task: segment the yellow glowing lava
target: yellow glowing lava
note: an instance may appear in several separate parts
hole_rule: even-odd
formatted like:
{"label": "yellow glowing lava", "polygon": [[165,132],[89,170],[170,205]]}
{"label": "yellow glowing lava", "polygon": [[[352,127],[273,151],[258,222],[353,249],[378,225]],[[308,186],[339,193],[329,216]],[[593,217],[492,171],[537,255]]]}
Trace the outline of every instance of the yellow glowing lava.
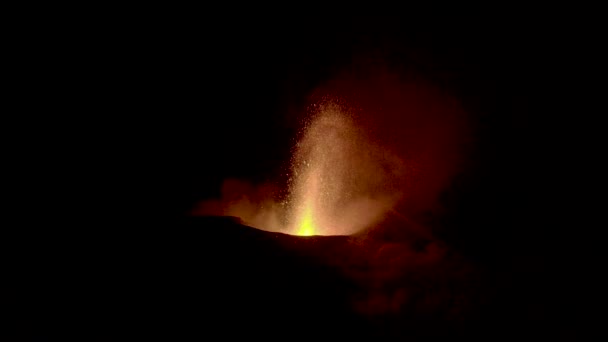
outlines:
{"label": "yellow glowing lava", "polygon": [[295,235],[306,236],[311,236],[315,234],[315,229],[313,219],[313,212],[312,207],[309,203],[305,208],[301,220],[298,225],[298,229]]}
{"label": "yellow glowing lava", "polygon": [[318,224],[319,215],[318,208],[318,202],[321,190],[320,183],[320,176],[318,167],[310,163],[310,169],[305,172],[301,175],[298,192],[298,202],[301,203],[296,210],[296,218],[292,229],[294,235],[305,236],[319,235]]}

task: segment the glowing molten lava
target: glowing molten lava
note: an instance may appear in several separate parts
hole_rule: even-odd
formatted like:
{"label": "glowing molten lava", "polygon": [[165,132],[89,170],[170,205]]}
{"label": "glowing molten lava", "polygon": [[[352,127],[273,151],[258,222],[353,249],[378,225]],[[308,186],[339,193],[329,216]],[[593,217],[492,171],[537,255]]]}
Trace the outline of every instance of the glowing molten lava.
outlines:
{"label": "glowing molten lava", "polygon": [[[297,208],[296,214],[295,227],[292,231],[295,231],[295,235],[306,236],[310,236],[318,234],[318,230],[316,226],[316,222],[315,215],[319,216],[315,203],[320,194],[319,179],[318,170],[307,170],[307,175],[301,183],[300,188],[298,193],[299,197],[297,201],[302,204]],[[310,166],[310,164],[306,164],[305,165]]]}
{"label": "glowing molten lava", "polygon": [[315,230],[313,216],[313,210],[311,206],[307,205],[305,207],[301,221],[298,225],[299,227],[295,235],[306,236],[311,236],[315,234]]}

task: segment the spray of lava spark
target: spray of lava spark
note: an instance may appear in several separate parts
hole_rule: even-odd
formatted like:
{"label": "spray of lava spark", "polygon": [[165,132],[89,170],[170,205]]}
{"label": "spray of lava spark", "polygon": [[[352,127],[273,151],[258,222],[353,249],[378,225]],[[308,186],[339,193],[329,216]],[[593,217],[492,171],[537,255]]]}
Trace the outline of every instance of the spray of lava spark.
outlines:
{"label": "spray of lava spark", "polygon": [[[354,123],[348,110],[334,102],[318,106],[295,150],[292,168],[293,177],[290,192],[290,206],[289,233],[302,236],[321,235],[347,235],[358,231],[377,220],[396,199],[398,194],[384,191],[380,188],[389,174],[377,168],[379,158],[387,159],[384,152],[365,139],[365,135]],[[393,170],[398,170],[402,166],[395,164]]]}

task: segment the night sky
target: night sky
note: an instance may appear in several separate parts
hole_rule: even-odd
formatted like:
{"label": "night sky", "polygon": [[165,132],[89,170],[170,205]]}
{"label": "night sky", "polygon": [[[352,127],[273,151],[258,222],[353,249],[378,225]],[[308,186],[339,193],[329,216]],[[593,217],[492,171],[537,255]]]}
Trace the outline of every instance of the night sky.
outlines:
{"label": "night sky", "polygon": [[[531,201],[543,183],[538,172],[552,152],[543,149],[553,133],[546,120],[554,109],[545,102],[555,86],[552,71],[557,62],[550,35],[545,35],[543,27],[502,25],[491,21],[462,23],[456,20],[417,26],[400,17],[327,17],[303,19],[268,20],[266,25],[242,25],[247,29],[223,31],[214,25],[195,31],[189,25],[146,35],[141,47],[136,46],[132,64],[134,84],[129,86],[128,117],[127,139],[137,139],[131,161],[141,158],[148,164],[135,177],[138,184],[145,178],[141,198],[152,199],[154,207],[170,215],[181,215],[199,200],[218,196],[222,179],[230,177],[260,182],[284,173],[285,161],[289,159],[298,125],[289,115],[305,106],[308,94],[357,55],[371,53],[383,56],[389,63],[411,67],[460,100],[473,119],[476,143],[465,174],[459,176],[458,184],[445,195],[458,218],[482,227],[488,220],[505,227],[494,230],[468,228],[471,232],[458,231],[475,239],[480,234],[490,234],[480,240],[520,239],[522,232],[510,228],[512,220],[527,221],[531,219]],[[493,231],[504,232],[495,238]],[[153,196],[143,195],[148,190]]]}
{"label": "night sky", "polygon": [[372,52],[384,56],[389,63],[410,66],[459,99],[473,118],[477,141],[466,170],[442,196],[447,210],[436,232],[452,246],[494,272],[497,279],[506,273],[513,282],[512,298],[503,299],[540,307],[551,323],[574,324],[578,290],[566,273],[582,273],[573,257],[580,247],[572,247],[572,254],[563,251],[565,217],[554,216],[563,206],[558,195],[569,192],[568,185],[555,186],[566,172],[561,153],[569,145],[560,131],[564,126],[558,113],[570,115],[573,83],[569,81],[576,68],[570,53],[577,49],[566,37],[574,37],[568,27],[530,18],[513,21],[440,19],[420,25],[399,16],[369,17],[327,16],[310,18],[290,18],[248,21],[235,30],[213,25],[194,30],[190,26],[173,28],[150,36],[145,49],[136,51],[144,63],[134,62],[142,77],[135,92],[141,104],[135,106],[143,115],[136,127],[151,125],[141,148],[159,166],[171,165],[171,171],[153,171],[149,191],[155,192],[153,206],[170,215],[180,215],[201,199],[219,196],[220,181],[228,176],[259,182],[282,173],[298,126],[286,114],[303,106],[310,91],[329,77],[333,71],[349,63],[356,54]]}
{"label": "night sky", "polygon": [[[566,24],[543,21],[537,17],[514,20],[440,18],[420,24],[412,22],[413,14],[385,16],[333,16],[261,18],[221,22],[177,20],[157,21],[152,25],[134,24],[111,33],[100,30],[81,37],[89,43],[79,51],[73,86],[80,117],[75,133],[82,139],[59,143],[73,151],[76,141],[92,141],[91,148],[69,154],[68,160],[83,160],[68,172],[82,181],[76,195],[59,206],[60,213],[79,218],[96,229],[109,223],[134,224],[130,230],[111,229],[104,234],[134,235],[146,233],[148,220],[182,218],[201,200],[218,197],[223,178],[240,178],[256,184],[283,174],[299,125],[290,115],[305,106],[309,93],[358,55],[369,53],[382,56],[390,64],[408,66],[460,100],[476,128],[475,146],[467,161],[467,168],[441,196],[446,210],[436,223],[436,235],[488,272],[488,277],[509,279],[508,296],[503,300],[521,305],[523,314],[538,314],[546,329],[562,324],[565,334],[579,330],[580,297],[584,287],[576,280],[585,272],[579,267],[580,237],[567,235],[570,226],[569,207],[561,199],[574,190],[563,181],[578,158],[566,139],[575,135],[561,117],[571,117],[576,85],[572,78],[583,58],[571,57],[584,50],[576,32]],[[520,315],[515,308],[501,315]]]}
{"label": "night sky", "polygon": [[[328,15],[310,18],[252,19],[238,24],[239,30],[213,24],[173,26],[133,37],[135,51],[130,65],[135,71],[131,96],[137,99],[127,111],[137,113],[138,119],[127,133],[141,139],[133,153],[136,159],[141,154],[154,165],[145,167],[141,176],[147,182],[141,195],[144,211],[148,213],[147,203],[169,215],[181,215],[200,199],[218,196],[222,178],[235,177],[256,182],[281,173],[298,127],[286,114],[303,106],[310,91],[329,78],[332,72],[349,63],[356,54],[372,52],[382,55],[391,63],[410,66],[458,98],[474,119],[477,143],[465,172],[443,196],[448,210],[440,229],[451,244],[482,263],[524,273],[536,282],[544,304],[563,290],[550,289],[567,266],[559,246],[562,230],[554,223],[557,204],[555,185],[564,140],[557,127],[562,127],[558,113],[568,113],[570,109],[564,98],[572,97],[570,75],[575,69],[567,45],[568,27],[529,18],[513,21],[440,19],[420,25],[400,16],[357,17]],[[522,266],[543,264],[543,275]]]}

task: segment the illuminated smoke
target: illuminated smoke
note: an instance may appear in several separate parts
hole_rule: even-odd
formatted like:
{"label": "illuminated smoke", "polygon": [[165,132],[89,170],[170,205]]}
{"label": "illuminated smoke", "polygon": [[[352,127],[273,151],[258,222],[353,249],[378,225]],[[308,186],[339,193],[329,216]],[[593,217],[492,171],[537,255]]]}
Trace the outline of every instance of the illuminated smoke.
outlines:
{"label": "illuminated smoke", "polygon": [[281,219],[284,206],[279,202],[275,200],[275,195],[278,191],[275,185],[270,183],[260,185],[256,185],[244,180],[234,179],[230,178],[223,181],[221,188],[221,198],[203,201],[197,204],[193,211],[193,215],[198,216],[230,216],[237,217],[250,226],[265,230],[282,232],[285,230],[283,220]]}

